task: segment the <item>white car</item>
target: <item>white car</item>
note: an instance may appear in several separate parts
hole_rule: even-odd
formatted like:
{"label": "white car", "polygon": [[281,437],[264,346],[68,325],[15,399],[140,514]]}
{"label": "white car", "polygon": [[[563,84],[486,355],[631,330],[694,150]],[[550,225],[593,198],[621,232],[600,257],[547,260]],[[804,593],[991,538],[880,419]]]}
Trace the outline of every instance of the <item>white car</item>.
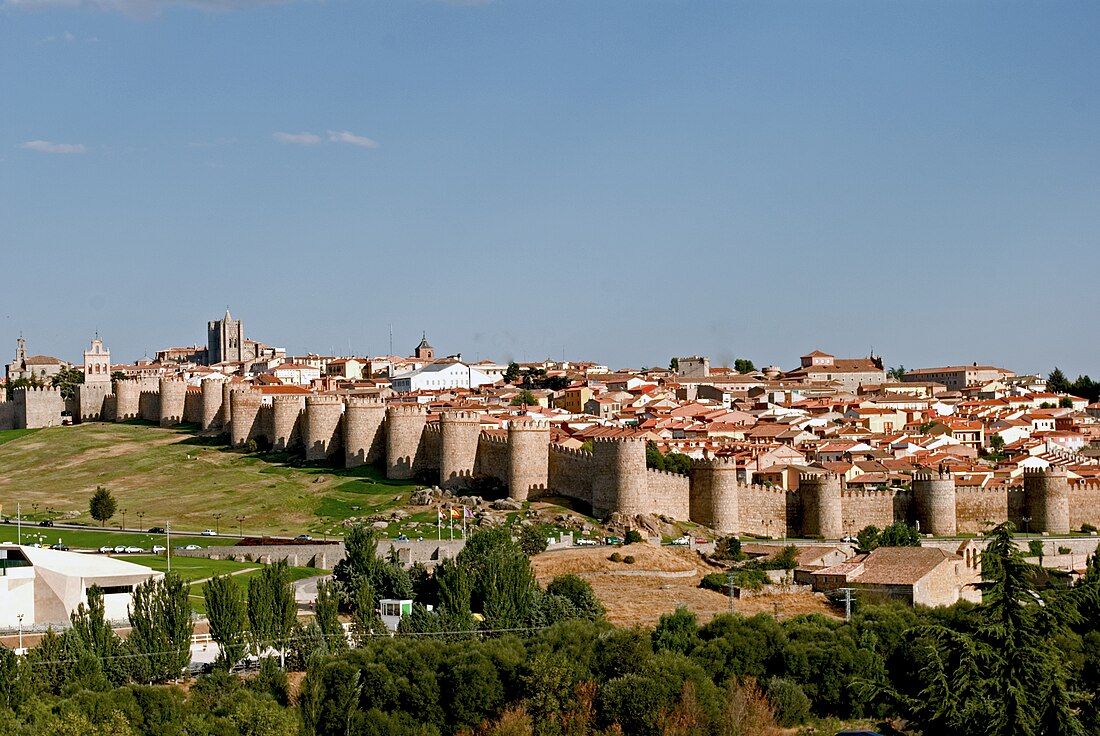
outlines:
{"label": "white car", "polygon": [[207,529],[203,531],[202,530],[201,535],[204,536],[217,536],[217,532],[211,529]]}
{"label": "white car", "polygon": [[145,551],[143,548],[136,546],[128,546],[125,548],[125,552],[130,553],[142,553]]}
{"label": "white car", "polygon": [[166,551],[166,547],[159,545],[153,545],[151,549],[152,553],[157,554],[163,553]]}
{"label": "white car", "polygon": [[594,540],[587,538],[579,538],[574,541],[575,546],[597,546],[598,542]]}
{"label": "white car", "polygon": [[124,554],[127,550],[127,546],[123,545],[118,545],[113,548],[113,552],[117,554]]}
{"label": "white car", "polygon": [[671,541],[671,545],[685,546],[690,544],[690,537],[685,535]]}
{"label": "white car", "polygon": [[202,549],[199,545],[189,544],[178,548],[177,549],[189,551]]}
{"label": "white car", "polygon": [[109,546],[101,546],[98,551],[105,554],[111,553],[114,549],[113,547]]}

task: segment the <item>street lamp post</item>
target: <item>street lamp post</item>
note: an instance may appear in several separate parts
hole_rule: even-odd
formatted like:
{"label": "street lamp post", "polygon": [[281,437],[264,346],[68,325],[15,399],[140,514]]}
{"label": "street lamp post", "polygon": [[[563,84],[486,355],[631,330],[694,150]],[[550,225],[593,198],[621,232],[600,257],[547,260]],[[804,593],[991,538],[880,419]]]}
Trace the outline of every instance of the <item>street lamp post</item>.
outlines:
{"label": "street lamp post", "polygon": [[1032,518],[1028,516],[1023,516],[1021,519],[1024,525],[1024,534],[1026,535],[1028,532],[1028,525]]}
{"label": "street lamp post", "polygon": [[139,529],[143,527],[143,518],[145,514],[145,512],[144,511],[140,511],[136,514],[138,515],[139,523]]}
{"label": "street lamp post", "polygon": [[220,535],[220,518],[225,514],[221,513],[214,513],[213,516],[215,520],[216,524],[215,532]]}
{"label": "street lamp post", "polygon": [[24,617],[24,613],[19,613],[17,616],[18,620],[19,642],[19,649],[22,650],[23,649],[22,624]]}
{"label": "street lamp post", "polygon": [[121,508],[122,520],[122,526],[119,528],[124,531],[126,528],[126,523],[125,519],[126,517],[127,509],[123,508],[122,510]]}
{"label": "street lamp post", "polygon": [[242,515],[235,518],[238,523],[239,529],[239,536],[243,537],[243,520],[246,518]]}

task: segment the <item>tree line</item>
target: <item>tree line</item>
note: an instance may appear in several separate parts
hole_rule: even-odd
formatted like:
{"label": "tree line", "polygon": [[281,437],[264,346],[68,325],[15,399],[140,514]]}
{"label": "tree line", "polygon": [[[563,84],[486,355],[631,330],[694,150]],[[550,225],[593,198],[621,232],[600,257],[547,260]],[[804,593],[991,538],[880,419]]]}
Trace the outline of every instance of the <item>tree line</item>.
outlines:
{"label": "tree line", "polygon": [[[1039,588],[1037,572],[1016,547],[1008,523],[994,529],[982,559],[984,603],[929,609],[865,604],[846,622],[815,614],[784,618],[723,614],[704,624],[685,608],[662,616],[653,630],[616,628],[607,623],[585,580],[564,576],[539,589],[506,530],[472,535],[469,555],[441,565],[433,585],[406,571],[418,607],[393,637],[378,632],[370,598],[394,589],[409,590],[394,561],[371,556],[373,537],[361,529],[355,550],[318,602],[316,619],[299,632],[275,597],[288,585],[262,586],[215,614],[213,605],[223,593],[207,592],[213,634],[215,618],[241,623],[217,636],[239,646],[275,646],[285,650],[287,668],[306,671],[294,697],[274,657],[247,683],[232,677],[223,668],[197,679],[189,691],[150,687],[91,660],[114,645],[93,616],[18,664],[10,654],[0,655],[0,730],[5,733],[174,734],[384,734],[508,736],[769,734],[820,718],[896,718],[906,733],[963,733],[981,736],[1082,736],[1100,731],[1100,565],[1094,555],[1083,579],[1074,587]],[[352,617],[354,638],[348,643],[336,616],[341,609]],[[81,644],[70,652],[50,650],[65,636]],[[246,618],[254,634],[241,634]]]}

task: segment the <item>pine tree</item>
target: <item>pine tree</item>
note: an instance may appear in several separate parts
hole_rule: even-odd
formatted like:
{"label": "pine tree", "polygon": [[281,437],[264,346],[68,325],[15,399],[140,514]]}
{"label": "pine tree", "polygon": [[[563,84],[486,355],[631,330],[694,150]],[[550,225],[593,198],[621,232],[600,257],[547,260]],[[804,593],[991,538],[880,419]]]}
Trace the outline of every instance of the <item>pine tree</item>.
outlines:
{"label": "pine tree", "polygon": [[98,486],[89,502],[89,509],[91,517],[102,524],[114,516],[117,508],[117,503],[110,491],[106,488],[102,486]]}
{"label": "pine tree", "polygon": [[338,652],[347,649],[347,641],[338,617],[338,599],[334,583],[322,581],[317,584],[317,595],[315,605],[315,619],[324,639],[327,651],[332,652]]}
{"label": "pine tree", "polygon": [[297,607],[289,575],[289,567],[284,559],[263,568],[257,577],[250,579],[248,593],[248,613],[254,645],[257,652],[262,652],[268,647],[274,647],[279,651],[281,658],[285,656],[285,643],[290,636],[296,621]]}
{"label": "pine tree", "polygon": [[1056,366],[1048,376],[1047,383],[1047,390],[1052,393],[1060,394],[1069,392],[1070,386],[1069,381],[1063,372]]}

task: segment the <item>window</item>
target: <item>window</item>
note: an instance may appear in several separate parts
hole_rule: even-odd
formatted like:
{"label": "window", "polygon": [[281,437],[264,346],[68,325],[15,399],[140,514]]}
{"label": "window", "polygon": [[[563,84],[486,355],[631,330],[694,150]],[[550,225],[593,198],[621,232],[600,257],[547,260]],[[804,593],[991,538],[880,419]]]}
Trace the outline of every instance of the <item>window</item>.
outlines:
{"label": "window", "polygon": [[123,585],[121,586],[107,586],[100,588],[104,595],[117,594],[128,594],[133,592],[133,585]]}

